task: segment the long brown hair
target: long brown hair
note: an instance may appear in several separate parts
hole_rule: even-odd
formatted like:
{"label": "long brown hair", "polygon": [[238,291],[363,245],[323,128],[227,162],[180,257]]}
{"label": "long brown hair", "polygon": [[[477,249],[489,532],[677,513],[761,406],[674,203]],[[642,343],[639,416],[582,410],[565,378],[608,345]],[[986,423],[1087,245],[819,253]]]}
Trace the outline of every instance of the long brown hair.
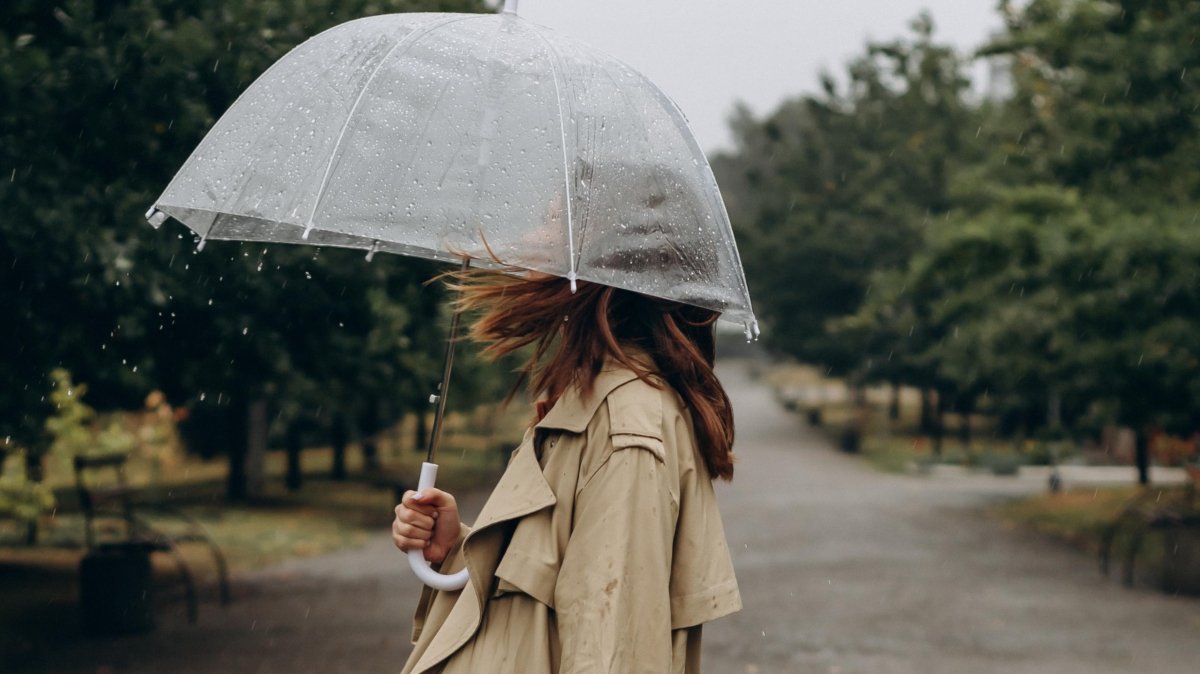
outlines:
{"label": "long brown hair", "polygon": [[[659,389],[658,376],[680,395],[691,414],[699,448],[711,477],[732,478],[734,425],[730,401],[714,373],[715,342],[713,325],[719,316],[717,312],[581,280],[573,293],[567,280],[559,277],[489,270],[473,269],[446,274],[452,279],[451,288],[460,292],[457,309],[481,313],[471,326],[470,337],[484,346],[483,353],[494,360],[532,344],[532,354],[519,371],[522,376],[514,391],[526,382],[531,395],[555,399],[574,384],[588,394],[608,357],[632,370],[640,379]],[[630,350],[642,351],[654,360],[652,370],[630,354]]]}

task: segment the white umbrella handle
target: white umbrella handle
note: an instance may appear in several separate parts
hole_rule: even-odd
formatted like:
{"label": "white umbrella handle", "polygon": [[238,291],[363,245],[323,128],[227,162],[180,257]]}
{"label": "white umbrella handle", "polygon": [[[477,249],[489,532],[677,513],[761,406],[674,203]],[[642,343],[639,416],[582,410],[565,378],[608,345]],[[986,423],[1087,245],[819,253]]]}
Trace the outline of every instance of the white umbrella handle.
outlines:
{"label": "white umbrella handle", "polygon": [[[469,577],[468,569],[464,568],[455,574],[442,574],[433,570],[430,564],[425,558],[422,550],[411,550],[407,553],[411,568],[415,574],[425,585],[440,591],[453,591],[461,589],[467,584]],[[438,464],[423,462],[418,487],[419,493],[435,486]]]}

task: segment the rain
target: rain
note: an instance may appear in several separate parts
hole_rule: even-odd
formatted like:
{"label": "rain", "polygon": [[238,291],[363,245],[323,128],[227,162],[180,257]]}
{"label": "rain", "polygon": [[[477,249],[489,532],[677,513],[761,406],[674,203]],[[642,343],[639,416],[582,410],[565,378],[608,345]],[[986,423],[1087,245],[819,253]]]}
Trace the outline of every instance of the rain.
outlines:
{"label": "rain", "polygon": [[[7,2],[0,15],[0,189],[0,354],[0,670],[16,672],[296,671],[519,672],[582,671],[589,657],[617,671],[794,672],[1193,672],[1200,653],[1200,209],[1198,4],[1191,0],[1035,0],[643,3],[636,0],[343,0],[335,4],[80,0],[63,6]],[[548,336],[491,360],[483,346],[489,314],[472,283],[507,289],[512,331]],[[522,365],[583,343],[627,349],[539,376]],[[555,292],[551,315],[512,298],[541,284]]]}

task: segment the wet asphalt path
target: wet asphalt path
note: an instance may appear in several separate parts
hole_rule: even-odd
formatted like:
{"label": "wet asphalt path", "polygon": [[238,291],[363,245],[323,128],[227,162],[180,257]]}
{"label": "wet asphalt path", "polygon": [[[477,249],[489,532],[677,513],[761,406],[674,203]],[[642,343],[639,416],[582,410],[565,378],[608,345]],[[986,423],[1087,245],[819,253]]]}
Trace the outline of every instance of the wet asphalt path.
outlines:
{"label": "wet asphalt path", "polygon": [[768,390],[752,382],[743,367],[727,366],[720,373],[736,405],[738,463],[734,483],[721,487],[719,496],[745,604],[744,612],[706,627],[705,671],[714,673],[945,674],[1191,673],[1200,671],[1200,600],[1173,598],[1145,590],[1130,591],[1099,575],[1094,559],[1038,538],[1005,530],[979,512],[989,503],[1026,487],[1010,479],[985,477],[951,481],[883,474],[831,448],[826,440],[773,402]]}
{"label": "wet asphalt path", "polygon": [[[1000,479],[939,479],[884,475],[830,448],[826,440],[774,403],[768,390],[750,379],[742,365],[730,362],[719,369],[737,408],[739,462],[736,480],[718,490],[745,605],[743,612],[705,627],[704,671],[713,674],[817,673],[834,674],[1192,673],[1200,670],[1200,600],[1171,598],[1146,590],[1129,591],[1099,575],[1093,559],[1038,538],[1007,531],[979,513],[989,502],[1026,487]],[[188,626],[178,613],[164,615],[155,634],[118,640],[67,639],[0,671],[97,673],[224,672],[336,674],[398,671],[407,653],[410,615],[419,589],[383,530],[376,541],[364,548],[292,563],[236,579],[236,602],[224,610],[206,601],[197,626]],[[468,519],[482,504],[477,494],[463,500]]]}

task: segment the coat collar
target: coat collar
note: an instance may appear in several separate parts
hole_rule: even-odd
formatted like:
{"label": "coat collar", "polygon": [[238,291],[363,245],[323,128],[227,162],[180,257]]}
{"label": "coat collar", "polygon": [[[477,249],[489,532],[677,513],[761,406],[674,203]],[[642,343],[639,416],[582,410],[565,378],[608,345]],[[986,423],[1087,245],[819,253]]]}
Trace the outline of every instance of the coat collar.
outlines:
{"label": "coat collar", "polygon": [[601,404],[613,390],[637,378],[636,373],[614,360],[609,360],[596,377],[591,391],[585,394],[573,386],[564,393],[541,421],[535,425],[534,429],[549,429],[580,433],[585,430]]}

